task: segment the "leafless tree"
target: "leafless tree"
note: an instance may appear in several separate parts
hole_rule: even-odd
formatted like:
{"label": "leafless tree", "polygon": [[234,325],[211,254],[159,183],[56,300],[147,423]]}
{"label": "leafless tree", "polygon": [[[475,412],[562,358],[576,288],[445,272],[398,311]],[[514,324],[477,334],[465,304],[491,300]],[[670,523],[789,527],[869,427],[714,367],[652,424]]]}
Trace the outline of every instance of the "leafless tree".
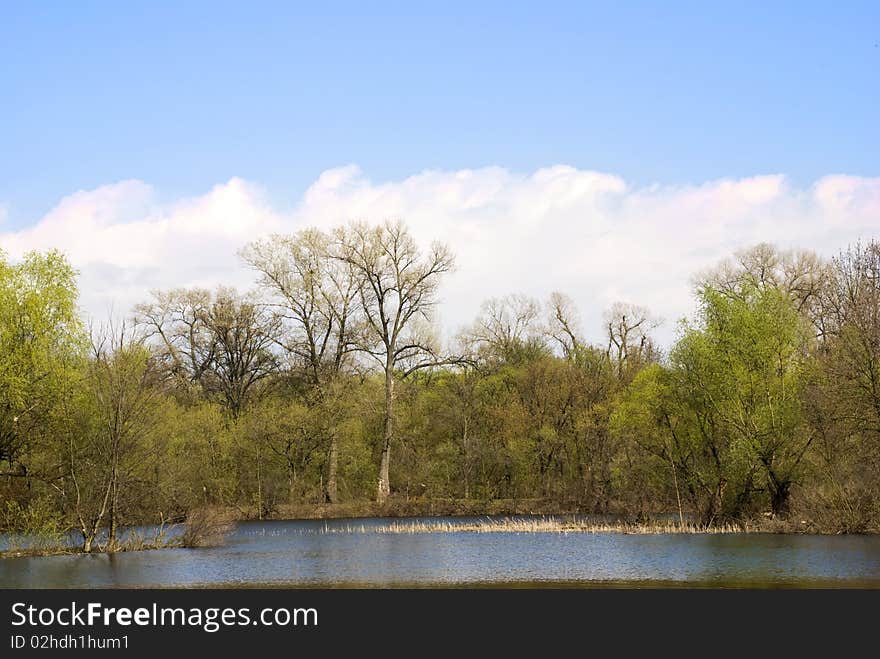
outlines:
{"label": "leafless tree", "polygon": [[565,294],[558,292],[552,292],[547,303],[546,310],[545,331],[549,338],[558,345],[564,357],[571,358],[578,353],[584,344],[580,336],[578,312],[572,300]]}
{"label": "leafless tree", "polygon": [[[270,293],[274,307],[285,324],[278,338],[279,345],[301,368],[319,404],[325,403],[344,368],[352,366],[350,356],[363,341],[363,324],[359,315],[359,275],[353,264],[334,257],[332,237],[316,229],[308,229],[292,235],[278,235],[249,244],[241,253],[242,258],[259,273],[259,284]],[[336,425],[330,412],[326,417],[324,432],[329,437],[325,498],[334,504],[337,500],[338,443]],[[332,406],[323,405],[329,413]]]}
{"label": "leafless tree", "polygon": [[165,362],[168,372],[179,386],[199,383],[207,370],[211,368],[215,356],[216,344],[205,321],[210,311],[212,296],[210,291],[196,288],[190,289],[179,288],[167,291],[153,291],[151,301],[135,305],[135,323],[144,333],[145,337],[158,345],[158,353]]}
{"label": "leafless tree", "polygon": [[649,310],[643,307],[629,303],[617,302],[604,314],[604,318],[608,341],[606,353],[616,368],[618,377],[623,377],[628,370],[656,358],[656,349],[649,333],[661,324],[661,320],[653,316]]}
{"label": "leafless tree", "polygon": [[504,360],[514,359],[524,348],[542,343],[543,339],[540,325],[541,319],[541,306],[538,300],[522,294],[510,294],[505,296],[486,300],[482,305],[480,313],[474,324],[463,333],[461,340],[473,350],[486,350]]}
{"label": "leafless tree", "polygon": [[272,351],[280,326],[280,321],[274,314],[268,313],[260,303],[229,288],[219,288],[204,321],[214,341],[215,355],[206,383],[209,392],[217,392],[234,418],[240,414],[256,385],[277,370],[277,360]]}
{"label": "leafless tree", "polygon": [[176,380],[180,382],[199,384],[206,393],[217,395],[233,417],[237,417],[257,384],[276,370],[277,361],[272,351],[280,329],[280,319],[252,297],[241,294],[231,288],[219,287],[215,293],[200,289],[179,289],[168,292],[153,292],[153,302],[136,306],[136,323],[145,329],[147,338],[157,339],[159,354]]}
{"label": "leafless tree", "polygon": [[381,365],[385,382],[383,433],[377,499],[382,504],[390,494],[390,452],[394,434],[395,381],[421,369],[453,362],[454,358],[442,357],[437,342],[430,330],[431,315],[437,300],[437,293],[442,276],[454,268],[454,259],[449,249],[441,243],[434,242],[424,255],[403,223],[389,221],[374,227],[356,222],[335,232],[336,255],[339,260],[353,268],[359,279],[358,294],[366,330],[357,348]]}
{"label": "leafless tree", "polygon": [[760,289],[774,286],[789,296],[796,308],[814,323],[820,335],[824,333],[820,312],[820,299],[824,288],[828,282],[830,272],[828,264],[810,250],[782,250],[769,243],[761,243],[752,247],[737,251],[732,258],[724,260],[717,266],[702,273],[695,278],[695,287],[699,289],[710,287],[728,296],[740,298],[751,288]]}

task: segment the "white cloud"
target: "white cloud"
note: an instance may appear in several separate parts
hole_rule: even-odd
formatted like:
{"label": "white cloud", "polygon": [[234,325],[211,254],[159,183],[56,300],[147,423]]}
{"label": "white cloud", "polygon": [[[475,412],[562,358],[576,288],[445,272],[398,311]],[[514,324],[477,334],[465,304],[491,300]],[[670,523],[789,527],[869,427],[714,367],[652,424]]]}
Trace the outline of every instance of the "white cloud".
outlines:
{"label": "white cloud", "polygon": [[351,219],[377,220],[404,218],[420,241],[439,239],[449,243],[457,255],[458,270],[445,283],[440,318],[451,331],[472,320],[484,298],[517,291],[544,298],[554,288],[569,293],[579,305],[587,334],[598,339],[600,312],[618,298],[647,305],[668,320],[659,338],[670,340],[676,319],[691,311],[690,276],[742,246],[762,241],[813,249],[828,256],[853,241],[880,233],[880,179],[837,175],[824,177],[807,189],[794,188],[781,176],[760,176],[688,186],[652,186],[635,190],[618,176],[555,165],[524,176],[499,167],[454,171],[427,171],[399,181],[373,183],[354,165],[324,171],[290,213],[271,208],[258,186],[235,178],[199,197],[161,204],[153,188],[139,181],[127,181],[69,195],[31,228],[0,234],[0,245],[15,257],[30,249],[61,248],[81,271],[82,303],[87,312],[101,317],[110,308],[127,309],[154,288],[227,283],[247,288],[253,277],[236,258],[236,250],[247,241],[271,232],[292,231],[311,225],[329,227]]}
{"label": "white cloud", "polygon": [[0,245],[15,258],[30,250],[62,249],[80,271],[81,304],[86,313],[102,319],[110,312],[127,312],[137,302],[147,298],[151,289],[181,286],[212,286],[221,282],[247,288],[252,279],[239,262],[235,251],[253,237],[286,228],[281,217],[266,204],[258,187],[234,177],[228,182],[216,186],[205,195],[168,204],[158,203],[155,190],[140,181],[125,181],[88,191],[80,191],[65,198],[41,220],[31,227],[14,233],[0,234]]}

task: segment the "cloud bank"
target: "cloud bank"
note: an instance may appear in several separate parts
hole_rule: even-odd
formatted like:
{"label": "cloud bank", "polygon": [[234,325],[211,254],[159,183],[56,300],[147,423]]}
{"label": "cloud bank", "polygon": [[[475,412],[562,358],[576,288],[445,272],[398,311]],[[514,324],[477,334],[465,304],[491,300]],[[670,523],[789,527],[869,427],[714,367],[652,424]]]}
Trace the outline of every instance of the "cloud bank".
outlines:
{"label": "cloud bank", "polygon": [[355,165],[324,171],[290,210],[273,209],[260,185],[234,178],[199,196],[167,202],[144,181],[127,180],[67,196],[31,227],[6,233],[0,223],[0,246],[15,259],[29,250],[62,249],[79,270],[83,312],[97,317],[126,312],[155,288],[228,284],[248,289],[254,279],[235,254],[247,241],[275,232],[292,232],[310,225],[328,228],[349,220],[404,219],[421,242],[439,239],[450,244],[457,256],[457,270],[443,285],[439,319],[448,333],[473,320],[483,299],[516,291],[543,298],[555,289],[569,294],[579,306],[587,338],[599,340],[601,312],[619,299],[645,305],[667,320],[658,338],[670,342],[676,320],[692,310],[690,276],[742,247],[766,240],[784,247],[809,248],[827,256],[857,240],[880,235],[880,178],[828,175],[806,188],[793,187],[780,175],[710,181],[699,185],[632,187],[618,176],[559,165],[522,175],[499,167],[453,171],[427,171],[399,181],[374,183]]}

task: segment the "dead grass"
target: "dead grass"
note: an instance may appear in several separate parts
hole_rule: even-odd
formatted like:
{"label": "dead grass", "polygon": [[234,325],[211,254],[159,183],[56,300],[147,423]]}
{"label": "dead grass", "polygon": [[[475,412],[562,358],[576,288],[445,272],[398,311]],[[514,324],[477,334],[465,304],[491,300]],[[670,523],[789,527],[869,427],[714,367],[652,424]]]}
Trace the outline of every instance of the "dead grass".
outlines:
{"label": "dead grass", "polygon": [[480,520],[475,522],[457,522],[442,520],[425,522],[421,521],[398,521],[378,526],[352,525],[340,528],[322,528],[319,533],[368,533],[391,534],[464,533],[605,533],[632,534],[724,534],[749,532],[749,527],[726,524],[717,526],[705,527],[691,523],[665,522],[632,523],[622,522],[596,522],[543,517],[526,519],[510,518]]}
{"label": "dead grass", "polygon": [[188,513],[182,532],[176,545],[185,548],[199,548],[215,546],[222,544],[226,536],[235,525],[234,520],[227,509],[207,507],[192,510]]}

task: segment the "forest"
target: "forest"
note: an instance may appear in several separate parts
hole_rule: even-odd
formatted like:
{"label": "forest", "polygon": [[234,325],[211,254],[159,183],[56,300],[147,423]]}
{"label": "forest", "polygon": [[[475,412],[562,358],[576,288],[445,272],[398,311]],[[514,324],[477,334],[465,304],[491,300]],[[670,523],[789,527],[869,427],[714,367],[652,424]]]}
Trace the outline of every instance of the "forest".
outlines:
{"label": "forest", "polygon": [[540,300],[516,293],[486,300],[474,321],[445,343],[433,321],[444,276],[455,268],[452,248],[439,243],[422,248],[401,221],[378,224],[350,223],[328,231],[310,229],[244,244],[238,256],[254,273],[254,290],[184,288],[155,291],[123,320],[89,321],[79,314],[76,271],[61,252],[31,253],[15,262],[0,252],[0,528],[18,533],[76,532],[89,552],[103,532],[111,549],[122,526],[182,520],[199,510],[222,507],[241,519],[359,511],[393,515],[402,510],[527,511],[605,513],[641,520],[667,514],[702,525],[761,523],[774,530],[850,533],[880,531],[880,242],[852,244],[831,259],[765,244],[747,247],[693,278],[694,314],[679,322],[674,344],[663,351],[652,336],[659,322],[649,308],[622,302],[605,309],[602,342],[585,341],[574,302],[560,291]]}

